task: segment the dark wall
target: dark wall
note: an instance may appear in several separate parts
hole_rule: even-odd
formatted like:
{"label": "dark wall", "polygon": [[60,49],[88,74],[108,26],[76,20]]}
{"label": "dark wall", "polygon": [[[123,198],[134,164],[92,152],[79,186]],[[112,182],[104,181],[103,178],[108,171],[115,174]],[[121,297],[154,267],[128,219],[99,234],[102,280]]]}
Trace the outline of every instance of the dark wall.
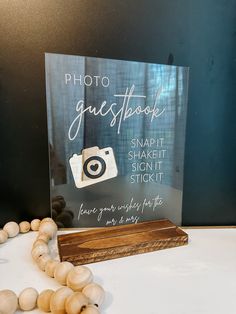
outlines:
{"label": "dark wall", "polygon": [[1,46],[1,78],[0,137],[1,141],[0,176],[1,189],[0,208],[2,222],[7,221],[10,217],[18,220],[47,214],[49,210],[49,188],[44,65],[44,52],[51,52],[161,63],[190,66],[189,104],[187,127],[183,212],[183,225],[207,224],[236,224],[236,216],[236,143],[236,0],[123,0],[92,0],[88,1],[76,0],[33,0],[29,1],[17,0],[2,0],[0,6],[1,28],[0,32]]}

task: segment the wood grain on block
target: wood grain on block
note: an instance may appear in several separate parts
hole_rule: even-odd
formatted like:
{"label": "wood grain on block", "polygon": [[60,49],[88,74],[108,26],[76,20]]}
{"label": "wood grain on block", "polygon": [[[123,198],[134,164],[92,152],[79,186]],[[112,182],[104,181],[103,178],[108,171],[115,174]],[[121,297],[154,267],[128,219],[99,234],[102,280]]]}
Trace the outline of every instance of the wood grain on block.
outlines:
{"label": "wood grain on block", "polygon": [[61,261],[67,261],[71,262],[75,265],[80,265],[128,256],[138,254],[185,245],[188,243],[188,236],[185,232],[168,220],[150,221],[136,224],[102,228],[81,232],[58,236],[58,243],[59,253]]}

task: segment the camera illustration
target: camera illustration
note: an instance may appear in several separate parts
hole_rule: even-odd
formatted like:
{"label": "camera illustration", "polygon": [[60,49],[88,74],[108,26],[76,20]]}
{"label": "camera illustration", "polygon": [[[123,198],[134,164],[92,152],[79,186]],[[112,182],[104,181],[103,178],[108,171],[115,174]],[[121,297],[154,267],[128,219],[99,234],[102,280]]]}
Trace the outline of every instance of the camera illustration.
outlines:
{"label": "camera illustration", "polygon": [[117,176],[118,172],[113,150],[111,147],[100,149],[96,146],[84,149],[83,148],[81,155],[74,154],[69,160],[70,165],[74,180],[77,188],[81,188],[100,182],[110,179]]}

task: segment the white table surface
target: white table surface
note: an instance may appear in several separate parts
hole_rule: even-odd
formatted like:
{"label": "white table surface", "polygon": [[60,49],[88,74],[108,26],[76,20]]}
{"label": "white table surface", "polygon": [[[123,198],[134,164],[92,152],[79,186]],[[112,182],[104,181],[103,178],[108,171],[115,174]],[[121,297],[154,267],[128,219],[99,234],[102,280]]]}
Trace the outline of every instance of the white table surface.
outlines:
{"label": "white table surface", "polygon": [[[187,246],[170,249],[103,262],[89,265],[95,276],[95,281],[102,284],[107,293],[104,305],[101,311],[102,314],[236,314],[236,229],[187,229],[190,240]],[[50,288],[55,289],[60,287],[55,280],[47,277],[33,262],[30,254],[32,243],[37,234],[29,233],[17,237],[0,246],[0,289],[11,289],[18,293],[26,287],[35,287],[39,291]],[[55,253],[57,243],[53,242],[52,249]],[[40,314],[39,309],[27,313]]]}

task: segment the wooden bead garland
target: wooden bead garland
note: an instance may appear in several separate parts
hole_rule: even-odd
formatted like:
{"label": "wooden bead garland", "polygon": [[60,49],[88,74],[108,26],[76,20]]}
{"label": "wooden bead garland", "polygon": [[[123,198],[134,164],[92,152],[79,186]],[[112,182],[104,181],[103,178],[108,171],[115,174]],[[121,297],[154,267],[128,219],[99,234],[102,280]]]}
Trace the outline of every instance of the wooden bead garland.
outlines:
{"label": "wooden bead garland", "polygon": [[53,290],[49,289],[42,291],[39,295],[37,301],[37,306],[39,309],[40,310],[44,312],[50,312],[50,302],[52,295],[54,292]]}
{"label": "wooden bead garland", "polygon": [[98,314],[100,313],[97,307],[93,305],[88,305],[82,312],[82,314]]}
{"label": "wooden bead garland", "polygon": [[19,305],[20,309],[24,311],[28,311],[32,310],[36,307],[38,295],[37,289],[36,291],[34,288],[26,288],[20,293],[19,298]]}
{"label": "wooden bead garland", "polygon": [[8,237],[8,235],[6,231],[2,230],[0,232],[0,244],[5,243],[7,241]]}
{"label": "wooden bead garland", "polygon": [[20,233],[25,233],[29,232],[30,228],[31,228],[31,224],[29,222],[25,221],[21,222],[19,225]]}
{"label": "wooden bead garland", "polygon": [[18,308],[24,311],[34,310],[37,306],[41,311],[48,312],[52,311],[52,314],[100,314],[99,309],[104,299],[105,292],[102,287],[97,284],[92,282],[93,275],[89,268],[85,266],[75,266],[71,263],[67,262],[60,262],[51,258],[48,243],[51,239],[55,237],[57,232],[57,226],[51,218],[44,218],[41,222],[38,218],[30,222],[24,221],[19,224],[12,222],[7,223],[0,232],[0,244],[5,243],[8,238],[17,236],[20,232],[25,233],[30,230],[35,231],[40,231],[32,247],[31,255],[33,259],[41,270],[45,272],[48,276],[56,279],[63,287],[55,291],[48,289],[43,291],[39,294],[34,288],[27,288],[22,291],[18,298],[14,292],[10,290],[4,290],[0,291],[0,314],[14,314]]}
{"label": "wooden bead garland", "polygon": [[44,233],[39,233],[39,234],[36,240],[41,240],[45,242],[47,244],[50,240],[50,236],[48,234]]}
{"label": "wooden bead garland", "polygon": [[55,260],[50,260],[46,263],[45,268],[45,273],[50,277],[54,278],[55,269],[56,267],[60,262]]}
{"label": "wooden bead garland", "polygon": [[88,299],[90,304],[94,304],[100,307],[104,300],[105,292],[103,288],[99,285],[95,283],[90,283],[83,288],[82,292]]}
{"label": "wooden bead garland", "polygon": [[53,314],[66,314],[65,305],[67,298],[73,294],[73,290],[67,287],[62,287],[52,294],[50,301],[50,309],[52,313]]}
{"label": "wooden bead garland", "polygon": [[13,314],[17,310],[18,304],[18,299],[16,295],[13,291],[9,290],[2,290],[0,293],[0,313],[3,314]]}
{"label": "wooden bead garland", "polygon": [[45,221],[41,223],[39,229],[39,233],[43,233],[47,234],[50,238],[51,239],[55,236],[57,231],[57,227],[56,224],[49,221]]}
{"label": "wooden bead garland", "polygon": [[69,314],[76,314],[81,312],[88,304],[88,300],[86,296],[82,293],[80,292],[76,292],[69,296],[66,301],[65,304],[66,313]]}
{"label": "wooden bead garland", "polygon": [[51,260],[51,258],[49,254],[44,254],[40,256],[36,261],[39,268],[43,271],[45,271],[46,266],[47,262]]}
{"label": "wooden bead garland", "polygon": [[62,285],[66,285],[68,273],[74,268],[73,264],[69,262],[62,262],[57,265],[56,265],[54,273],[54,278]]}
{"label": "wooden bead garland", "polygon": [[31,253],[34,260],[37,261],[39,257],[43,255],[43,254],[47,254],[49,253],[49,249],[47,244],[45,243],[43,244],[41,244],[34,246]]}
{"label": "wooden bead garland", "polygon": [[19,225],[17,223],[13,222],[8,222],[3,228],[3,229],[6,233],[7,231],[8,237],[12,238],[10,237],[16,237],[14,236],[18,235],[20,228],[19,230]]}
{"label": "wooden bead garland", "polygon": [[39,229],[39,228],[41,221],[39,219],[35,219],[31,221],[31,230],[34,231],[38,231]]}
{"label": "wooden bead garland", "polygon": [[84,266],[74,266],[70,271],[67,276],[67,286],[74,290],[75,291],[80,291],[87,285],[92,282],[93,278],[93,276],[89,268]]}

